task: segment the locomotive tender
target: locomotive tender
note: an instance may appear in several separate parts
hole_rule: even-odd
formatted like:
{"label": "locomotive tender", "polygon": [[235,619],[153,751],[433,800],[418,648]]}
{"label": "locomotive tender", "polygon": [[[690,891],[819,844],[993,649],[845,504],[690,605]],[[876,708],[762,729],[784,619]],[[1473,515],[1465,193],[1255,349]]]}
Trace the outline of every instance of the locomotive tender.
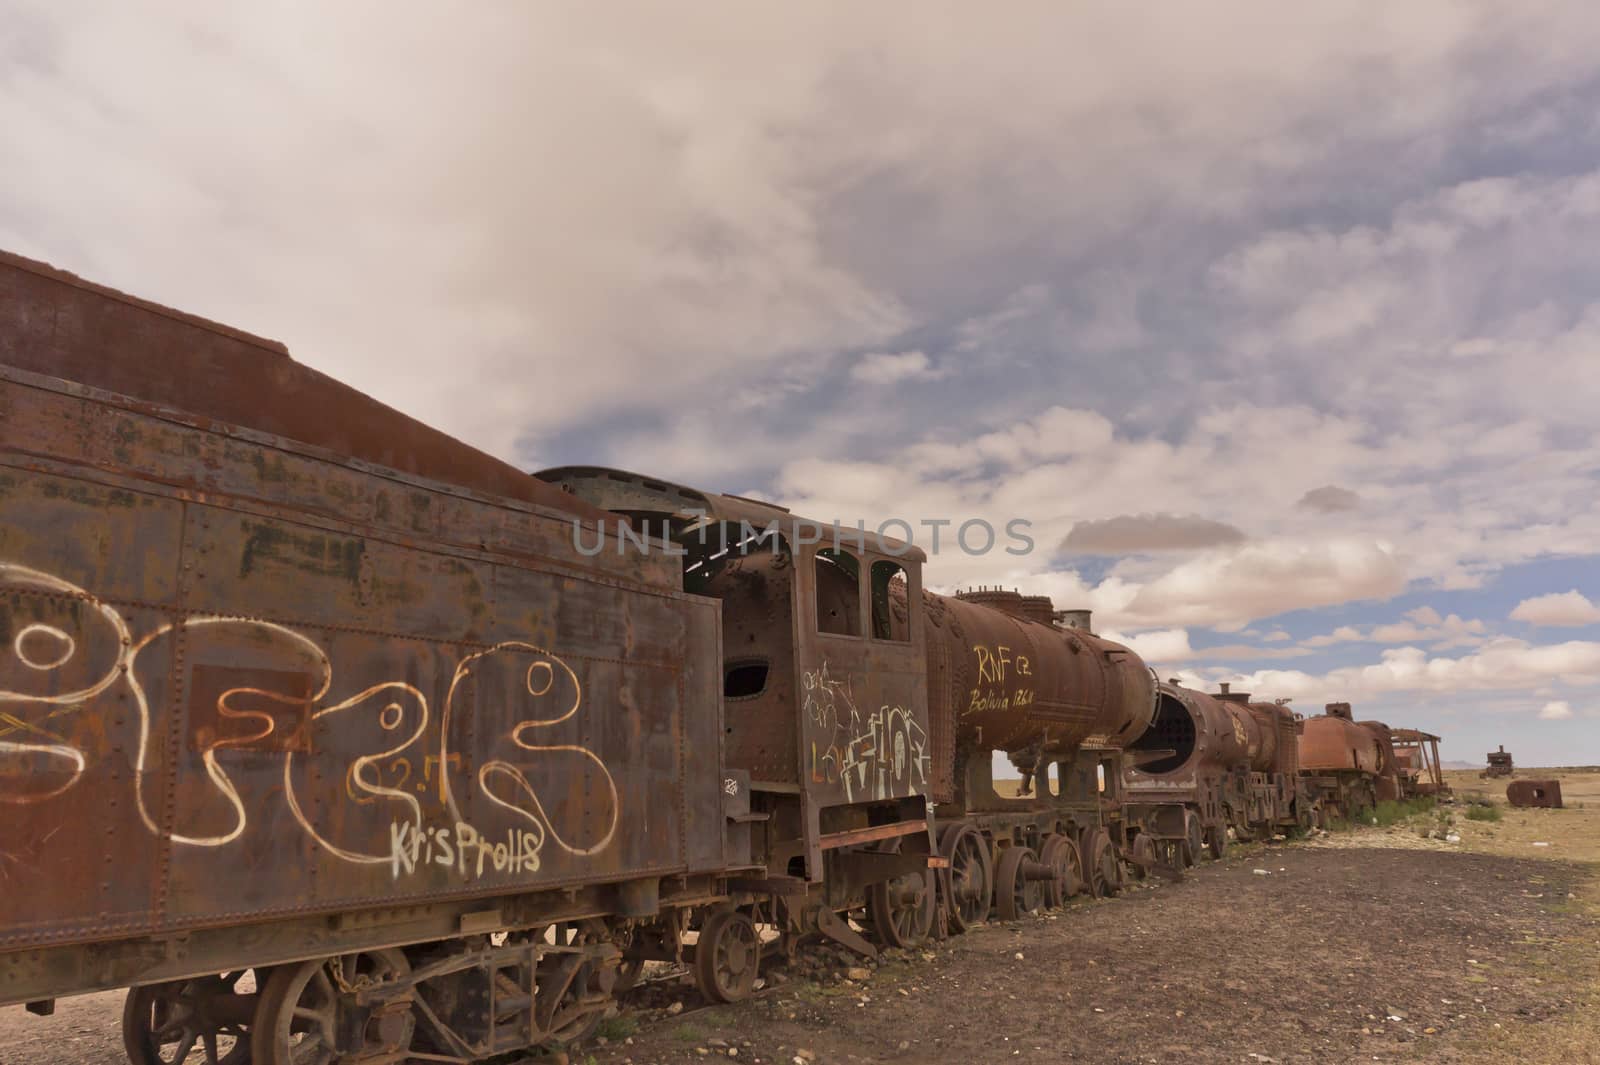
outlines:
{"label": "locomotive tender", "polygon": [[[1303,825],[1318,801],[1348,801],[1356,783],[1317,797],[1297,770],[1296,716],[1279,706],[1161,685],[1132,651],[1066,623],[1046,599],[987,589],[947,598],[922,589],[922,554],[908,544],[837,537],[777,506],[608,469],[572,466],[529,477],[293,361],[281,345],[123,295],[27,260],[0,258],[0,895],[0,1001],[48,1014],[56,996],[129,986],[123,1037],[134,1065],[202,1057],[214,1063],[460,1062],[583,1037],[651,959],[690,962],[705,996],[729,1002],[750,993],[763,957],[821,935],[866,954],[1117,887],[1153,867],[1158,845],[1178,864],[1238,836]],[[1005,752],[1026,778],[1020,795],[996,792],[991,752]]]}

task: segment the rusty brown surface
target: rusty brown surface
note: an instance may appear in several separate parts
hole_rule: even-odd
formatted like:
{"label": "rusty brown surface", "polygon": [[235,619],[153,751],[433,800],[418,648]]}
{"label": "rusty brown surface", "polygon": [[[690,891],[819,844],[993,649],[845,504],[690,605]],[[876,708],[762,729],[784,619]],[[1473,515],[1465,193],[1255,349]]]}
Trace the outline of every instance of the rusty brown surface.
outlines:
{"label": "rusty brown surface", "polygon": [[685,770],[720,763],[720,649],[716,603],[677,591],[677,566],[631,556],[578,556],[566,513],[373,469],[309,447],[0,369],[0,805],[6,891],[0,893],[0,950],[390,905],[726,867],[720,774]]}
{"label": "rusty brown surface", "polygon": [[1562,790],[1558,779],[1520,779],[1509,782],[1506,792],[1508,804],[1517,807],[1563,809]]}
{"label": "rusty brown surface", "polygon": [[942,642],[951,665],[948,682],[953,692],[953,730],[956,747],[1013,752],[1035,747],[1047,754],[1070,754],[1087,741],[1101,746],[1121,747],[1146,730],[1155,711],[1155,680],[1143,662],[1125,647],[1079,630],[1055,627],[998,609],[994,604],[946,597],[928,614],[940,621],[929,629],[931,659],[933,642]]}
{"label": "rusty brown surface", "polygon": [[1514,772],[1514,764],[1512,755],[1501,745],[1497,751],[1488,753],[1486,757],[1487,769],[1480,775],[1487,777],[1511,776]]}
{"label": "rusty brown surface", "polygon": [[1300,744],[1299,757],[1302,770],[1319,773],[1350,771],[1376,775],[1383,765],[1379,737],[1369,730],[1334,712],[1306,718]]}
{"label": "rusty brown surface", "polygon": [[1251,701],[1248,694],[1223,691],[1213,695],[1163,682],[1159,688],[1159,709],[1151,727],[1129,749],[1148,753],[1152,759],[1165,750],[1173,753],[1152,761],[1144,761],[1136,776],[1193,776],[1196,772],[1227,772],[1236,769],[1249,772],[1294,774],[1298,762],[1297,723],[1293,713],[1281,705]]}
{"label": "rusty brown surface", "polygon": [[1448,796],[1452,791],[1444,781],[1437,747],[1442,737],[1415,729],[1401,728],[1392,730],[1392,739],[1396,763],[1399,769],[1403,787],[1408,795],[1432,796]]}
{"label": "rusty brown surface", "polygon": [[[922,613],[906,604],[920,601],[921,551],[913,546],[798,516],[772,504],[703,491],[624,471],[595,467],[563,467],[539,474],[585,501],[658,529],[666,527],[687,551],[685,579],[722,602],[724,664],[734,696],[728,699],[726,745],[730,767],[746,769],[756,785],[799,790],[817,809],[922,796],[929,794],[930,746]],[[904,576],[878,610],[892,613],[883,632],[875,630],[871,573],[879,563],[900,568]],[[778,542],[748,545],[746,555],[718,548],[770,527]],[[737,669],[765,669],[757,691],[733,687]],[[835,551],[856,569],[854,580],[818,555]]]}

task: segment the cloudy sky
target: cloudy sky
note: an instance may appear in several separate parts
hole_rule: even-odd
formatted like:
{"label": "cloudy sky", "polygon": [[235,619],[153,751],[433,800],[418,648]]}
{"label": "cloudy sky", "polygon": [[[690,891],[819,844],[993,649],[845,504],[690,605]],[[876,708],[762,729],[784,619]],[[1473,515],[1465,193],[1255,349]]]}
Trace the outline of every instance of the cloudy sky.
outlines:
{"label": "cloudy sky", "polygon": [[289,343],[296,357],[529,468],[579,461],[634,467],[708,488],[769,496],[820,518],[1030,520],[1031,555],[938,553],[928,570],[931,585],[1006,584],[1085,607],[1170,674],[1206,684],[1223,679],[1307,711],[1346,698],[1370,715],[1446,734],[1446,757],[1474,762],[1502,742],[1524,763],[1600,762],[1600,52],[1600,21],[1586,2],[1072,5],[1016,3],[975,19],[969,5],[597,5],[399,2],[154,4],[0,0],[0,246]]}

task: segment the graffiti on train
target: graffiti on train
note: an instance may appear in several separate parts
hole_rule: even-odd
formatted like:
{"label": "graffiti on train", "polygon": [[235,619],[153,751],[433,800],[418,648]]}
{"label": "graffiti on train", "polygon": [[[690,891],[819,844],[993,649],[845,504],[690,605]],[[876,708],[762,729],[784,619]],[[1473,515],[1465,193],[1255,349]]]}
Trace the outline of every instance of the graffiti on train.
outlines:
{"label": "graffiti on train", "polygon": [[803,708],[810,736],[809,753],[811,779],[814,784],[841,784],[847,801],[898,797],[925,792],[929,762],[927,735],[921,723],[904,707],[886,704],[865,713],[858,708],[850,676],[833,674],[826,660],[819,669],[802,673]]}
{"label": "graffiti on train", "polygon": [[[193,848],[224,848],[246,834],[251,818],[275,815],[241,793],[241,776],[275,781],[268,790],[321,850],[345,862],[388,868],[396,876],[442,867],[463,878],[534,873],[551,845],[578,858],[596,854],[613,843],[620,814],[619,789],[602,759],[575,738],[584,704],[583,683],[562,657],[531,644],[509,640],[458,658],[433,643],[393,651],[334,632],[311,635],[271,621],[199,614],[178,618],[130,608],[124,613],[68,581],[21,565],[0,564],[0,725],[0,806],[35,806],[72,793],[96,760],[124,761],[135,810],[150,833]],[[579,824],[557,824],[563,809],[547,807],[545,792],[558,780],[579,785],[586,796]],[[398,669],[405,675],[358,685],[342,685],[334,660],[365,678]],[[436,708],[424,691],[429,676],[450,678]],[[474,706],[506,707],[496,733]],[[183,793],[183,803],[164,802],[161,786]],[[476,765],[457,749],[470,741]],[[472,819],[462,810],[471,794]]]}

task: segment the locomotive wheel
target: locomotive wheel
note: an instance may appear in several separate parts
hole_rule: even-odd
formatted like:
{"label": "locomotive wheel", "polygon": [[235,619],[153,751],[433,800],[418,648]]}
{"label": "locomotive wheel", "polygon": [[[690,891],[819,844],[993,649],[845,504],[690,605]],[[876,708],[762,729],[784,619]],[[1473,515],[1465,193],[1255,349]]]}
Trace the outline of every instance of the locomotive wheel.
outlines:
{"label": "locomotive wheel", "polygon": [[1213,860],[1221,860],[1225,855],[1227,848],[1227,829],[1225,824],[1218,824],[1205,829],[1204,834],[1206,849]]}
{"label": "locomotive wheel", "polygon": [[1204,836],[1199,818],[1191,811],[1187,811],[1185,819],[1185,839],[1180,843],[1179,855],[1182,866],[1186,868],[1195,866],[1198,862],[1204,845]]}
{"label": "locomotive wheel", "polygon": [[544,1045],[560,1046],[586,1038],[598,1025],[604,1013],[585,1001],[590,995],[595,976],[595,964],[576,954],[549,954],[539,961],[536,973],[537,992],[534,1007],[535,1021],[543,1035]]}
{"label": "locomotive wheel", "polygon": [[386,949],[346,955],[276,967],[262,993],[252,1033],[252,1065],[344,1065],[376,1057],[401,1060],[411,1044],[415,1022],[409,1008],[379,1009],[361,1034],[362,1046],[346,1055],[336,1049],[339,991],[341,982],[348,987],[370,986],[403,977],[411,971],[408,961],[400,950]]}
{"label": "locomotive wheel", "polygon": [[694,963],[697,985],[706,999],[720,1003],[732,1003],[743,999],[751,993],[759,966],[760,942],[754,922],[741,910],[725,909],[716,911],[705,918],[695,949]]}
{"label": "locomotive wheel", "polygon": [[920,944],[930,935],[936,914],[936,885],[932,870],[907,873],[890,881],[870,885],[867,890],[867,911],[871,920],[873,938],[885,946],[903,949]]}
{"label": "locomotive wheel", "polygon": [[1068,899],[1080,893],[1084,883],[1082,861],[1077,847],[1066,834],[1054,834],[1046,838],[1041,850],[1041,862],[1052,869],[1054,876],[1044,882],[1045,896],[1045,905],[1050,908],[1064,907]]}
{"label": "locomotive wheel", "polygon": [[1156,847],[1153,838],[1143,833],[1136,836],[1130,849],[1130,860],[1127,862],[1130,876],[1137,881],[1145,878],[1157,860]]}
{"label": "locomotive wheel", "polygon": [[125,1002],[122,1023],[124,1046],[131,1065],[173,1065],[202,1061],[209,1065],[249,1065],[251,1059],[250,1028],[258,1000],[257,990],[239,991],[239,983],[248,970],[130,989]]}
{"label": "locomotive wheel", "polygon": [[1026,914],[1036,912],[1043,904],[1044,882],[1025,876],[1025,865],[1037,862],[1036,854],[1029,848],[1015,845],[1004,849],[1001,855],[996,872],[996,911],[1001,920],[1015,920]]}
{"label": "locomotive wheel", "polygon": [[939,852],[950,862],[940,879],[941,888],[945,892],[951,932],[961,933],[986,921],[990,912],[994,881],[988,841],[972,825],[951,825],[942,832]]}
{"label": "locomotive wheel", "polygon": [[1108,832],[1104,829],[1094,829],[1088,836],[1088,854],[1086,862],[1086,873],[1091,894],[1096,897],[1107,897],[1117,894],[1121,888],[1117,856]]}

